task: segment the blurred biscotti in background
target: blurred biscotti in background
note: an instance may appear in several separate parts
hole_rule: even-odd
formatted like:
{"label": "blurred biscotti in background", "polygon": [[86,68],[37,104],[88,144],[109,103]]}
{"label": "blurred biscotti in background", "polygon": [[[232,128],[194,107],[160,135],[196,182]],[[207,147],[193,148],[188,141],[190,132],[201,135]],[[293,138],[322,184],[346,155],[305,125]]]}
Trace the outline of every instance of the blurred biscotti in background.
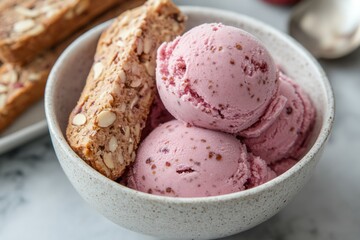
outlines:
{"label": "blurred biscotti in background", "polygon": [[13,5],[7,6],[2,12],[0,18],[0,59],[4,62],[15,64],[23,64],[33,59],[37,54],[46,49],[53,46],[61,41],[78,29],[87,23],[93,18],[102,13],[120,1],[116,0],[48,0],[15,0]]}
{"label": "blurred biscotti in background", "polygon": [[[101,23],[116,17],[123,12],[127,10],[143,4],[146,0],[134,0],[130,1],[120,0],[66,0],[62,1],[48,0],[40,0],[36,1],[32,0],[0,0],[0,44],[1,57],[6,56],[0,64],[0,133],[15,121],[18,116],[43,97],[46,81],[52,67],[64,49],[81,34]],[[58,31],[47,31],[40,33],[46,38],[32,45],[33,41],[37,41],[38,35],[31,35],[33,26],[22,33],[6,33],[11,29],[2,19],[11,15],[10,12],[16,15],[16,19],[23,21],[29,18],[28,24],[32,22],[44,24],[47,20],[59,26]],[[57,6],[61,9],[57,16],[51,21],[45,17],[50,8],[44,13],[31,15],[31,11],[43,9],[46,6]],[[69,25],[73,24],[64,17],[71,12],[74,13],[72,20],[77,27],[71,25],[71,29],[66,29],[66,34],[61,32],[61,27],[64,23],[56,22],[52,22],[64,20]],[[77,15],[75,9],[80,8],[81,4],[85,4],[87,8]],[[73,6],[72,10],[64,10],[66,6]],[[18,43],[12,41],[16,38],[20,39]],[[22,18],[16,14],[25,14]],[[100,4],[101,8],[93,9]],[[70,35],[64,41],[65,35]],[[16,52],[23,47],[23,51]],[[29,6],[37,6],[33,9]],[[11,46],[15,46],[14,50]]]}

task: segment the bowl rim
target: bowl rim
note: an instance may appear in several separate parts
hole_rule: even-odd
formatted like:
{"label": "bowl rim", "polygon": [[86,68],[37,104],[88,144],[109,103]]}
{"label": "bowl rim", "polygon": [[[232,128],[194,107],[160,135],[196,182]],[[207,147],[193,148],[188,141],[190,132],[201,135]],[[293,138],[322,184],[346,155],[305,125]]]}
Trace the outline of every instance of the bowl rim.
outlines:
{"label": "bowl rim", "polygon": [[106,177],[94,169],[82,160],[71,148],[67,142],[60,128],[58,121],[52,116],[55,116],[55,111],[52,104],[55,91],[55,83],[57,78],[57,74],[67,56],[73,51],[84,41],[92,35],[99,34],[110,24],[112,20],[103,23],[88,31],[73,42],[60,56],[52,69],[47,81],[45,93],[45,111],[51,137],[56,139],[60,147],[72,160],[76,161],[77,166],[89,174],[92,178],[120,191],[137,197],[161,203],[168,202],[175,204],[217,203],[220,202],[250,198],[279,184],[284,181],[297,172],[305,165],[314,160],[314,156],[323,146],[326,142],[330,134],[333,125],[335,110],[335,104],[333,91],[331,85],[319,63],[315,59],[305,48],[288,35],[283,33],[267,24],[248,16],[234,12],[206,7],[188,6],[180,6],[180,8],[186,15],[190,14],[194,15],[200,13],[245,23],[265,30],[272,35],[283,40],[285,42],[290,45],[308,61],[310,65],[313,65],[320,76],[328,100],[327,105],[327,115],[324,116],[323,125],[313,145],[309,150],[291,169],[271,180],[259,186],[242,191],[222,195],[205,197],[193,197],[189,198],[183,197],[174,197],[154,195],[131,189],[118,183]]}

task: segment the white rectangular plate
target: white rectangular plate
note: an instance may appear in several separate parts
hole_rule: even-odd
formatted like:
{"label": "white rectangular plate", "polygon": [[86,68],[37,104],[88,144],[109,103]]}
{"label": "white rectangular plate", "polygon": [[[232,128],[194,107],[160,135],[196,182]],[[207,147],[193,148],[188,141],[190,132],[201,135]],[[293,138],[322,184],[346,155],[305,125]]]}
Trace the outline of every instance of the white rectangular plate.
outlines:
{"label": "white rectangular plate", "polygon": [[7,130],[0,134],[0,154],[1,154],[25,143],[30,140],[34,138],[42,135],[47,132],[47,124],[45,119],[44,104],[43,100],[42,100],[30,108],[15,121]]}

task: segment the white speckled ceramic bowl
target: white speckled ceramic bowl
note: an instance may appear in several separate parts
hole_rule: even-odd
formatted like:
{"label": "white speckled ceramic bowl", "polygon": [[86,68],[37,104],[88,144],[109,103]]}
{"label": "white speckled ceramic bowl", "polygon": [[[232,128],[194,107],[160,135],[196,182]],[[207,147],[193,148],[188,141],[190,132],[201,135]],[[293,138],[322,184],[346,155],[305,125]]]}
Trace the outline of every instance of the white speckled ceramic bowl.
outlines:
{"label": "white speckled ceramic bowl", "polygon": [[284,174],[258,187],[241,192],[220,196],[201,198],[174,198],[151,195],[130,189],[108,179],[90,167],[72,151],[65,138],[65,130],[69,114],[78,99],[92,61],[97,39],[108,23],[99,26],[85,34],[76,41],[64,52],[55,65],[50,75],[46,90],[45,99],[46,114],[54,147],[62,167],[74,187],[88,203],[109,219],[119,225],[134,231],[165,238],[189,238],[206,239],[222,237],[240,232],[250,228],[266,220],[278,212],[294,197],[309,179],[321,155],[332,126],[334,114],[334,103],[333,94],[329,83],[323,71],[318,64],[308,52],[291,38],[264,24],[248,17],[229,12],[205,8],[191,7],[181,8],[189,17],[187,29],[206,22],[221,22],[241,28],[253,34],[263,41],[270,51],[278,64],[308,92],[317,108],[317,118],[314,133],[311,139],[311,148],[301,161]]}

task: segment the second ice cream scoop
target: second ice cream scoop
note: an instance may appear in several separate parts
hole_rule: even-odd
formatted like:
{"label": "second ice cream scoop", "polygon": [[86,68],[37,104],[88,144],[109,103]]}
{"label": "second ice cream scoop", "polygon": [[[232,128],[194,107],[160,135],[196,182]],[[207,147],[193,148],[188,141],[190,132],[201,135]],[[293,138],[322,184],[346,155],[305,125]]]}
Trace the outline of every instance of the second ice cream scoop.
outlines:
{"label": "second ice cream scoop", "polygon": [[302,156],[303,144],[308,136],[315,119],[315,110],[308,95],[300,88],[301,87],[284,74],[280,73],[279,81],[280,83],[279,93],[287,99],[286,104],[279,116],[276,119],[269,127],[258,136],[254,137],[245,137],[244,142],[253,153],[263,158],[269,164],[285,158],[291,157],[297,159]]}

